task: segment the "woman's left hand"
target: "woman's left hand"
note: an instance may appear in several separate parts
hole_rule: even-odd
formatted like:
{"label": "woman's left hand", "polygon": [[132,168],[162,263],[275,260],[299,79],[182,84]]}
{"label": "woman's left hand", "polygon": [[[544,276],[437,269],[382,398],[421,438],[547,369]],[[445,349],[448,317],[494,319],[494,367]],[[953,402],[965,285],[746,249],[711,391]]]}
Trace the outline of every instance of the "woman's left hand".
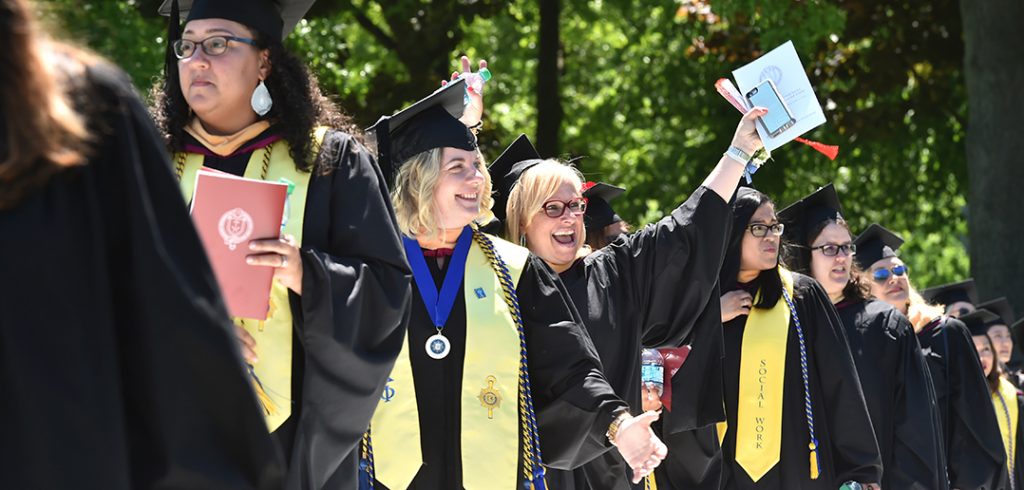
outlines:
{"label": "woman's left hand", "polygon": [[653,472],[656,468],[667,455],[667,447],[655,434],[651,428],[651,424],[659,418],[659,414],[655,412],[647,412],[635,417],[629,417],[621,423],[613,443],[623,458],[631,468],[633,473],[633,483],[638,483],[645,476]]}
{"label": "woman's left hand", "polygon": [[277,239],[254,240],[249,243],[250,250],[257,253],[246,256],[247,264],[275,268],[274,277],[289,289],[299,295],[302,295],[302,260],[298,245],[292,235],[286,235]]}

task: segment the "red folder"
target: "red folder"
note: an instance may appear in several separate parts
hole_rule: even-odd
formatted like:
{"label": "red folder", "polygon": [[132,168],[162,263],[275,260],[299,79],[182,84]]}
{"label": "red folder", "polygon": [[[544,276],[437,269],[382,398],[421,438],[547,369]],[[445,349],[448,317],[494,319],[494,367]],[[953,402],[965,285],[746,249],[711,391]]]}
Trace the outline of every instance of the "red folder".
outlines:
{"label": "red folder", "polygon": [[252,253],[249,249],[249,241],[279,237],[287,193],[287,184],[243,178],[209,169],[200,169],[197,173],[191,209],[192,218],[211,263],[230,314],[237,317],[265,320],[267,316],[274,269],[270,267],[248,265],[245,258]]}
{"label": "red folder", "polygon": [[662,404],[666,410],[671,411],[672,399],[672,378],[685,362],[690,352],[691,348],[688,344],[678,348],[662,348],[657,350],[662,354],[664,361],[664,372],[663,393],[661,397]]}

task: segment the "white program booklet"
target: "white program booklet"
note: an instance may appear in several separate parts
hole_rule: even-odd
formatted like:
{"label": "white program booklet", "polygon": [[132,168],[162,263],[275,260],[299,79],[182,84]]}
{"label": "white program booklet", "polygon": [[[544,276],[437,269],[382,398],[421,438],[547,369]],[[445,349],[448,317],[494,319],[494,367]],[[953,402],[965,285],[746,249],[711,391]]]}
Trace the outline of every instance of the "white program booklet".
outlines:
{"label": "white program booklet", "polygon": [[750,63],[732,72],[739,90],[740,101],[749,107],[745,94],[764,80],[769,79],[775,84],[779,93],[795,119],[795,124],[772,138],[760,123],[756,126],[765,148],[771,151],[787,143],[813,129],[825,123],[824,114],[792,42],[788,41]]}

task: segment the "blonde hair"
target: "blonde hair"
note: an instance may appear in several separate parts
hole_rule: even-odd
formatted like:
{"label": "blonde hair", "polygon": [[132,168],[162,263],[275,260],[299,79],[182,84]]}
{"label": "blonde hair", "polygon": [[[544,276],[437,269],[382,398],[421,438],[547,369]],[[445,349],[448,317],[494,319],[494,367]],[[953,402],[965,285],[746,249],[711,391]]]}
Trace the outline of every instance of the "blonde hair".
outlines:
{"label": "blonde hair", "polygon": [[945,314],[945,307],[928,303],[911,283],[908,278],[908,285],[907,316],[916,331],[918,331],[933,320],[942,316]]}
{"label": "blonde hair", "polygon": [[[569,164],[548,158],[523,173],[510,192],[506,208],[506,239],[518,243],[528,227],[545,202],[551,198],[565,182],[572,183],[577,191],[582,188],[583,178],[579,170]],[[584,241],[584,237],[580,237],[580,242]]]}
{"label": "blonde hair", "polygon": [[[391,196],[400,231],[410,237],[430,237],[441,236],[443,230],[440,225],[440,216],[434,205],[434,195],[440,175],[444,148],[435,148],[415,155],[400,165]],[[484,183],[480,192],[480,214],[476,220],[491,215],[490,210],[493,204],[492,189],[492,182],[481,153],[476,152]]]}

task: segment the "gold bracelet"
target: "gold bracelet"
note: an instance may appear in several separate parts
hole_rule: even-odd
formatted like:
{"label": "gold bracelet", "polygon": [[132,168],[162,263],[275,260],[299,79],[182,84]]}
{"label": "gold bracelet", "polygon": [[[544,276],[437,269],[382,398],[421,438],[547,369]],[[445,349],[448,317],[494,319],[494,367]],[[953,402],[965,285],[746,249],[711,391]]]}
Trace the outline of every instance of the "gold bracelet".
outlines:
{"label": "gold bracelet", "polygon": [[610,424],[606,433],[606,436],[609,442],[613,445],[615,445],[615,440],[618,434],[619,429],[621,425],[625,420],[631,416],[628,410],[623,410]]}

